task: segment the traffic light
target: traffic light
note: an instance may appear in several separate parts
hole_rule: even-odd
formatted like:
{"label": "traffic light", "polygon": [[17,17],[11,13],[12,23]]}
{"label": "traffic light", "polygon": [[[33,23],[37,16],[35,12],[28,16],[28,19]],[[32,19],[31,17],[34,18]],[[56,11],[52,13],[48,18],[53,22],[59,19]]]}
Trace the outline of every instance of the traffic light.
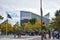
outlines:
{"label": "traffic light", "polygon": [[42,26],[46,26],[46,25],[43,21]]}

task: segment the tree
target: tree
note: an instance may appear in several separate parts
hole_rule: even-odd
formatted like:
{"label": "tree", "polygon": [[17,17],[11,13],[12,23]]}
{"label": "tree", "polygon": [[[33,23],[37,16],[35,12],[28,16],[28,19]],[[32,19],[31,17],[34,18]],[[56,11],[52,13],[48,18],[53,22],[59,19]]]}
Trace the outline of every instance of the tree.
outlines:
{"label": "tree", "polygon": [[13,28],[11,24],[7,23],[7,29],[8,31],[6,32],[11,33],[13,32]]}
{"label": "tree", "polygon": [[7,22],[2,23],[0,24],[0,28],[2,32],[6,33],[6,29],[7,27],[7,32],[8,34],[13,32],[13,28],[11,24]]}
{"label": "tree", "polygon": [[16,34],[19,34],[21,30],[21,27],[18,23],[17,21],[15,25],[13,25],[13,29]]}
{"label": "tree", "polygon": [[41,22],[40,21],[36,19],[34,26],[35,30],[39,30],[41,27]]}
{"label": "tree", "polygon": [[24,25],[24,31],[27,32],[33,32],[32,25],[30,22],[22,24]]}
{"label": "tree", "polygon": [[0,19],[3,19],[4,17],[3,18],[0,14]]}
{"label": "tree", "polygon": [[6,25],[4,24],[0,24],[0,28],[2,32],[6,32]]}
{"label": "tree", "polygon": [[55,14],[56,18],[59,14],[60,16],[60,10],[57,10]]}
{"label": "tree", "polygon": [[37,19],[33,18],[29,20],[31,24],[35,24],[36,20]]}
{"label": "tree", "polygon": [[52,26],[55,30],[60,32],[60,10],[57,10],[55,14],[56,18],[53,20],[51,24]]}
{"label": "tree", "polygon": [[[57,16],[52,24],[53,24],[53,27],[56,29],[54,30],[59,30],[60,28],[60,16]],[[56,27],[54,27],[54,26],[55,26]]]}

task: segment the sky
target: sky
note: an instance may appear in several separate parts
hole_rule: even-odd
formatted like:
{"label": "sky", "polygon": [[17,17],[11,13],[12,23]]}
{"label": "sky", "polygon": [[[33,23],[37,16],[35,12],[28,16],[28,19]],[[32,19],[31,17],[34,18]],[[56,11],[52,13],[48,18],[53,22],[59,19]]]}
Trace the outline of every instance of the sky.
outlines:
{"label": "sky", "polygon": [[[8,11],[8,12],[11,11],[11,12],[14,12],[15,15],[19,15],[19,13],[21,10],[29,11],[37,14],[40,15],[40,0],[0,0],[0,15],[4,16],[4,21],[6,18],[5,16],[6,16],[6,11]],[[50,19],[52,19],[54,17],[55,13],[55,11],[60,9],[60,0],[42,0],[42,9],[43,9],[43,15],[46,15],[47,13],[50,13]],[[16,19],[18,21],[19,19],[18,20],[16,16],[14,16],[14,18],[13,21]],[[17,13],[18,13],[18,14]],[[12,15],[12,14],[11,14]],[[15,18],[16,17],[16,18]]]}

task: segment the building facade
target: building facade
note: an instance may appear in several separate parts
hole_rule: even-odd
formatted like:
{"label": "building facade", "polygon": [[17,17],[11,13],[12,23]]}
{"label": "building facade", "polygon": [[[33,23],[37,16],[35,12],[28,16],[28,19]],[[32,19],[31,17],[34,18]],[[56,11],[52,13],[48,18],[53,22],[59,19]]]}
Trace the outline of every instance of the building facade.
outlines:
{"label": "building facade", "polygon": [[[21,25],[24,21],[28,21],[28,20],[33,18],[37,19],[41,21],[41,16],[31,12],[28,12],[28,11],[20,11],[20,22],[21,22]],[[49,24],[50,19],[48,19],[44,17],[42,19],[43,19],[42,22],[46,23],[46,24]],[[23,20],[25,20],[23,21]]]}

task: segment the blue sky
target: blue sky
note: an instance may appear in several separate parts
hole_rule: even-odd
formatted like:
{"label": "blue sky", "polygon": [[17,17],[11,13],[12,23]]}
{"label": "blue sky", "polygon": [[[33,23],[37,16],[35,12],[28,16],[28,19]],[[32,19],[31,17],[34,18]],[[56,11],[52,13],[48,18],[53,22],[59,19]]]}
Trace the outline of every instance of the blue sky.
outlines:
{"label": "blue sky", "polygon": [[[30,11],[35,13],[39,15],[40,15],[40,0],[0,0],[0,15],[6,16],[6,14],[5,13],[6,11],[11,11],[14,12],[14,13],[17,12],[18,14],[17,15],[19,15],[20,10],[26,10],[26,11]],[[60,9],[60,0],[43,0],[43,15],[47,14],[49,12],[50,13],[50,19],[54,17],[54,14],[56,10]],[[18,20],[18,19],[15,19]],[[17,17],[16,18],[17,18]],[[6,19],[6,18],[5,18]]]}

